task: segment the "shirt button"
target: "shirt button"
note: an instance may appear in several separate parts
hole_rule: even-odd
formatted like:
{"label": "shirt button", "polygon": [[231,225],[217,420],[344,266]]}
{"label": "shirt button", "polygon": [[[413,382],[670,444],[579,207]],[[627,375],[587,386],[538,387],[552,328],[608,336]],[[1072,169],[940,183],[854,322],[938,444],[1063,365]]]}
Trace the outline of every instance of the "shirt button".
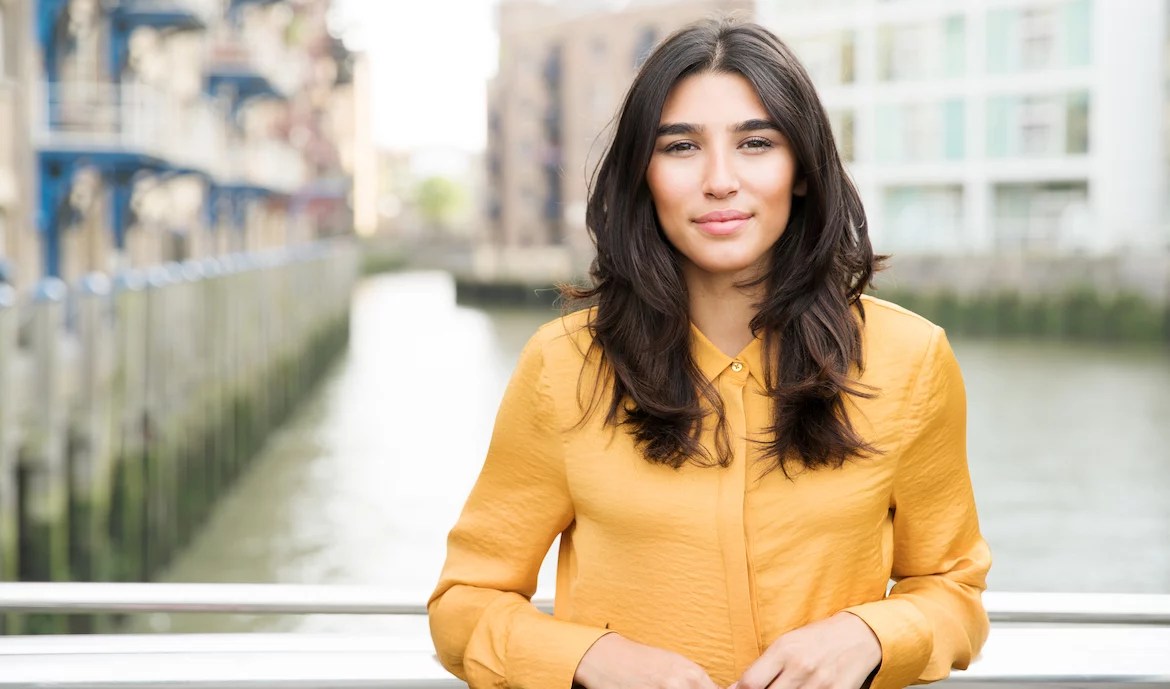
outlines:
{"label": "shirt button", "polygon": [[744,367],[742,363],[738,361],[734,361],[730,367],[732,371],[737,373],[742,371]]}

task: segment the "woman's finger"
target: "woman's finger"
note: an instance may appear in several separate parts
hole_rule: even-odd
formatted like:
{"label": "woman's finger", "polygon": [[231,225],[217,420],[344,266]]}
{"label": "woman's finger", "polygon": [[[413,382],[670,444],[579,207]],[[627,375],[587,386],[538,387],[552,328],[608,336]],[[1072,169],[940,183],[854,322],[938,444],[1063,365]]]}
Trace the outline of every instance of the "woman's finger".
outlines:
{"label": "woman's finger", "polygon": [[774,680],[766,689],[824,689],[824,685],[815,681],[819,678],[817,669],[805,663],[797,661],[785,663]]}
{"label": "woman's finger", "polygon": [[766,651],[746,670],[738,681],[731,686],[739,689],[766,689],[776,680],[782,666],[782,659],[773,646]]}

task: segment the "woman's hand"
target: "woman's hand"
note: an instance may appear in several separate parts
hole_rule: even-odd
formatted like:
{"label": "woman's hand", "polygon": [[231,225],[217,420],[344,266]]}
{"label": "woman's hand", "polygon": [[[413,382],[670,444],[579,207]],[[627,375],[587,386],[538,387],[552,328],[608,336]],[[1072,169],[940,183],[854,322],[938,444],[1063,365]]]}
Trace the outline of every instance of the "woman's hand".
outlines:
{"label": "woman's hand", "polygon": [[574,676],[574,683],[589,689],[720,689],[699,665],[676,653],[631,641],[615,633],[610,633],[598,639],[582,658]]}
{"label": "woman's hand", "polygon": [[831,617],[791,631],[779,637],[730,689],[858,689],[882,660],[881,647],[877,638],[866,623],[852,613],[842,612]]}

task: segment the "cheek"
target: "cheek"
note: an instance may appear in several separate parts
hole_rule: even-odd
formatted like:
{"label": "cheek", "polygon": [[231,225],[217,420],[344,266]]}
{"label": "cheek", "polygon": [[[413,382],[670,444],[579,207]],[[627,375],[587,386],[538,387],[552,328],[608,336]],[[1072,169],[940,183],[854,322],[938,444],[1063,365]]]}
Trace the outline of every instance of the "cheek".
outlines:
{"label": "cheek", "polygon": [[792,195],[794,180],[794,170],[789,165],[768,165],[754,171],[751,178],[754,182],[753,186],[760,197],[772,200],[786,199]]}
{"label": "cheek", "polygon": [[657,211],[660,216],[673,216],[683,211],[682,202],[686,197],[687,181],[684,174],[679,170],[663,166],[652,166],[647,170],[647,182]]}

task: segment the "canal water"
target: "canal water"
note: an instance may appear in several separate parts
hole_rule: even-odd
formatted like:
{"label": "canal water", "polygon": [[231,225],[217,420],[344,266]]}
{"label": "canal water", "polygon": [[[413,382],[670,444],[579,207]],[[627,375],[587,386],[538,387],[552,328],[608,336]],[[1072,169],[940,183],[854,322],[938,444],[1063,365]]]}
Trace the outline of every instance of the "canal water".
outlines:
{"label": "canal water", "polygon": [[[369,584],[392,587],[408,598],[425,602],[444,559],[446,531],[452,526],[482,462],[497,405],[520,349],[537,327],[555,315],[544,311],[486,310],[456,305],[452,279],[443,273],[403,273],[367,277],[354,292],[351,346],[316,395],[279,431],[220,505],[193,544],[172,564],[165,581]],[[1170,356],[1162,349],[955,339],[954,345],[968,388],[970,462],[983,530],[995,556],[989,586],[1004,591],[1170,592]],[[160,614],[134,620],[135,631],[421,631],[426,622],[373,616],[221,616]],[[546,560],[540,593],[551,597],[555,554]]]}

